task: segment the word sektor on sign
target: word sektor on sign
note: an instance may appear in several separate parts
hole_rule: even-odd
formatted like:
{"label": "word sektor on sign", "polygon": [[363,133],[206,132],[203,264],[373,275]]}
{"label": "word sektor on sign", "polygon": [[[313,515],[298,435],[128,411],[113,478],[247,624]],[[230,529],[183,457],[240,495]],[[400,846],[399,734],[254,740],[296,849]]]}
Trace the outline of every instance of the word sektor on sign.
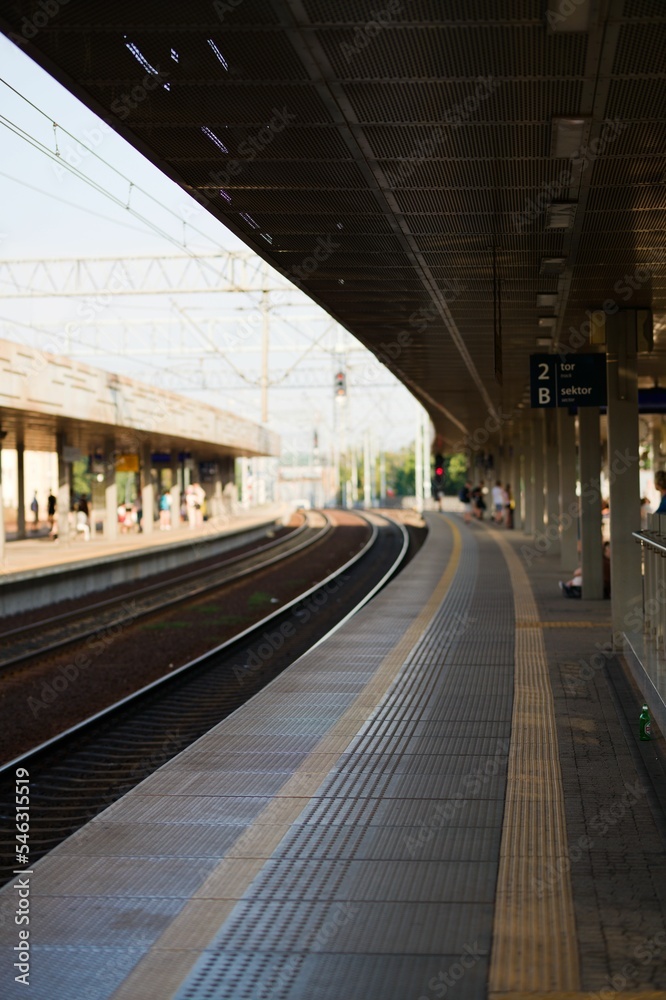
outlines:
{"label": "word sektor on sign", "polygon": [[607,401],[606,386],[606,354],[537,354],[530,356],[530,378],[531,408],[569,407],[574,406],[605,406]]}

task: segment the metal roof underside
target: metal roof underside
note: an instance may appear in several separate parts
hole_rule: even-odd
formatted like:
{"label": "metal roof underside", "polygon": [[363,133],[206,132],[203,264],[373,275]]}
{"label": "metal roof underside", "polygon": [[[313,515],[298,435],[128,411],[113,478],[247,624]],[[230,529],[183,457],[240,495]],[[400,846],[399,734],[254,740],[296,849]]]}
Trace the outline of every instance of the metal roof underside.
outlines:
{"label": "metal roof underside", "polygon": [[[449,445],[483,424],[489,409],[510,413],[525,398],[529,354],[537,352],[538,316],[555,312],[561,344],[586,320],[585,310],[612,299],[620,306],[652,305],[659,334],[666,310],[664,209],[666,166],[666,6],[662,0],[574,0],[548,4],[546,0],[223,0],[208,2],[70,0],[25,42],[39,7],[31,2],[2,3],[3,27],[28,53],[201,202],[258,253],[281,270],[393,368],[396,375],[419,394]],[[588,154],[573,170],[569,158],[553,156],[553,118],[586,118]],[[502,280],[502,383],[496,380],[493,345],[493,246]],[[658,335],[654,354],[640,359],[640,373],[646,381],[665,373],[663,345]],[[576,204],[570,228],[547,228],[550,201]],[[556,14],[582,7],[590,14],[585,30],[578,30],[580,17]],[[557,292],[555,308],[537,308],[536,295]]]}

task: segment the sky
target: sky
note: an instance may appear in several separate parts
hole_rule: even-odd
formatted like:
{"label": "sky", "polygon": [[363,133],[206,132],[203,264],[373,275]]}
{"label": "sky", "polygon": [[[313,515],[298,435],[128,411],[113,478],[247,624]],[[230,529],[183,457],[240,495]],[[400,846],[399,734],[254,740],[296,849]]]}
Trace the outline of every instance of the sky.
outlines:
{"label": "sky", "polygon": [[[5,38],[0,35],[0,261],[78,258],[172,257],[248,250],[243,243]],[[0,281],[0,337],[48,350],[51,343],[86,363],[188,395],[257,422],[261,421],[260,362],[261,324],[258,320],[258,293],[194,294],[181,286],[164,295],[124,295],[107,299],[42,298],[9,298],[6,280]],[[417,406],[410,393],[353,338],[295,287],[278,298],[270,312],[268,426],[282,434],[284,451],[296,453],[309,450],[316,429],[321,449],[330,448],[335,434],[361,447],[364,429],[371,429],[377,449],[396,450],[413,440]],[[348,396],[344,408],[335,403],[334,376],[341,367],[347,371]],[[85,306],[94,318],[84,324],[80,319]],[[27,281],[28,269],[18,272]]]}

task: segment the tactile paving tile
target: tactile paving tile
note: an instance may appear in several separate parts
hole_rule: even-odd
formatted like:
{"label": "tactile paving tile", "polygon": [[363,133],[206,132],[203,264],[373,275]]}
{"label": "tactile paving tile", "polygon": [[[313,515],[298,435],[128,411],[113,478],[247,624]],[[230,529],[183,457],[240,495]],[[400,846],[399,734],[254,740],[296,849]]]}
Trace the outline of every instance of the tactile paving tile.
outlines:
{"label": "tactile paving tile", "polygon": [[165,858],[89,857],[84,868],[76,858],[69,856],[60,856],[57,865],[39,869],[31,888],[31,893],[34,897],[55,895],[108,897],[139,894],[143,897],[179,897],[188,898],[194,884],[203,881],[216,864],[216,858]]}
{"label": "tactile paving tile", "polygon": [[153,942],[169,924],[174,915],[181,910],[185,899],[165,896],[146,898],[142,896],[137,898],[106,895],[66,897],[40,895],[31,913],[31,938],[41,946],[56,946],[63,947],[76,941],[90,947],[110,948],[135,947]]}
{"label": "tactile paving tile", "polygon": [[274,860],[267,863],[246,894],[246,899],[287,900],[308,900],[353,902],[378,901],[428,903],[466,902],[470,898],[477,902],[492,902],[497,874],[497,861],[478,861],[470,866],[463,866],[457,861],[427,860],[420,858],[412,860],[392,860],[388,879],[385,863],[379,859]]}
{"label": "tactile paving tile", "polygon": [[226,770],[222,771],[193,772],[175,771],[156,775],[150,789],[151,795],[208,796],[273,796],[285,783],[285,774],[265,771],[234,771]]}
{"label": "tactile paving tile", "polygon": [[3,983],[11,983],[17,989],[3,994],[4,1000],[15,1000],[27,996],[32,1000],[53,1000],[57,998],[70,998],[78,1000],[106,1000],[142,957],[145,949],[129,946],[119,948],[87,946],[84,951],[74,947],[49,947],[36,944],[32,953],[30,984],[28,989],[13,983],[14,972],[0,964],[0,973]]}
{"label": "tactile paving tile", "polygon": [[[468,943],[462,954],[431,956],[407,955],[346,955],[330,954],[308,955],[293,972],[289,981],[283,972],[282,981],[284,992],[272,994],[281,1000],[342,1000],[390,1000],[398,997],[405,1000],[418,1000],[449,996],[454,1000],[477,1000],[484,996],[487,971],[487,958],[477,955],[473,941]],[[466,965],[462,964],[461,957],[465,959]]]}
{"label": "tactile paving tile", "polygon": [[75,856],[134,857],[161,857],[222,858],[238,836],[238,829],[232,826],[207,825],[191,823],[175,824],[147,824],[111,823],[102,821],[84,828],[84,832],[69,838],[53,851],[51,856],[71,855]]}

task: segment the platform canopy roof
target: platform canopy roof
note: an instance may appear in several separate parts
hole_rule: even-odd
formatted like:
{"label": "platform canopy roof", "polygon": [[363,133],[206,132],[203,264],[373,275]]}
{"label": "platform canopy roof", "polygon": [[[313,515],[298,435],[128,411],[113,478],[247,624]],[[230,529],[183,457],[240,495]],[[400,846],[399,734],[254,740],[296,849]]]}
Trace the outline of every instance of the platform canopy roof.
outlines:
{"label": "platform canopy roof", "polygon": [[260,255],[286,274],[389,365],[426,405],[447,448],[482,426],[490,411],[504,417],[525,404],[530,354],[550,349],[538,339],[578,348],[590,308],[652,306],[655,315],[656,349],[639,361],[644,385],[666,375],[660,335],[666,309],[664,202],[666,195],[666,4],[661,0],[213,0],[114,0],[55,0],[49,5],[17,0],[3,5],[3,28],[28,53],[209,209]]}
{"label": "platform canopy roof", "polygon": [[280,456],[280,437],[266,427],[200,402],[126,377],[100,370],[71,359],[0,339],[0,446],[13,449],[19,444],[32,451],[56,451],[61,444],[84,455],[117,452],[140,453],[143,449],[162,454],[195,453],[201,461],[227,456]]}

